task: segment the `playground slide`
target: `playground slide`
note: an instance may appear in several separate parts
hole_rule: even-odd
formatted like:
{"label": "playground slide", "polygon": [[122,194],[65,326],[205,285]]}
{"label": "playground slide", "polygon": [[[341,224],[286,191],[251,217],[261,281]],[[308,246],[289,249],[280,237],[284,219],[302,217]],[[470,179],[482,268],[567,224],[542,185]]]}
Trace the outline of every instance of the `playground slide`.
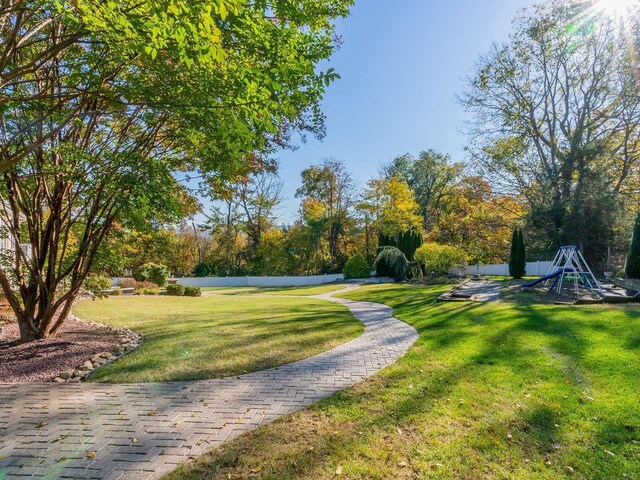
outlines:
{"label": "playground slide", "polygon": [[522,284],[521,286],[526,288],[535,286],[536,285],[550,279],[555,278],[562,274],[564,271],[564,269],[560,269],[552,273],[541,277],[533,281],[526,283]]}

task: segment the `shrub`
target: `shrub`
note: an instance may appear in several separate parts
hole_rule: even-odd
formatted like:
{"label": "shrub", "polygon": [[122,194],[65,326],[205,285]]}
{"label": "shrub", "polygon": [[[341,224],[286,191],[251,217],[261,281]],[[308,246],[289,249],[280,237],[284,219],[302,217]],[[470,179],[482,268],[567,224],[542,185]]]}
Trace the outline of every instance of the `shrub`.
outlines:
{"label": "shrub", "polygon": [[625,273],[628,278],[640,279],[640,214],[638,214],[635,223],[631,242],[627,257],[625,268]]}
{"label": "shrub", "polygon": [[416,261],[423,265],[427,273],[433,272],[437,275],[446,274],[451,267],[458,265],[465,261],[465,253],[460,249],[456,247],[434,243],[425,243],[415,251],[415,257]]}
{"label": "shrub", "polygon": [[356,254],[350,258],[345,264],[343,271],[345,279],[368,278],[370,277],[371,268],[366,260],[362,254]]}
{"label": "shrub", "polygon": [[201,291],[200,287],[192,286],[188,286],[184,288],[184,296],[193,297],[197,297],[201,296]]}
{"label": "shrub", "polygon": [[111,282],[110,278],[104,275],[92,274],[88,275],[85,279],[83,283],[83,288],[87,291],[92,293],[98,296],[103,295],[103,292],[111,287]]}
{"label": "shrub", "polygon": [[144,288],[158,288],[158,285],[152,282],[146,281],[137,281],[131,278],[126,278],[121,280],[117,285],[121,288],[132,288],[136,290]]}
{"label": "shrub", "polygon": [[193,271],[194,276],[199,277],[206,277],[215,276],[216,272],[214,264],[201,262],[197,264]]}
{"label": "shrub", "polygon": [[390,277],[400,281],[404,280],[407,276],[408,261],[403,253],[398,248],[388,246],[382,248],[375,261],[374,268],[378,276]]}
{"label": "shrub", "polygon": [[159,294],[159,290],[156,286],[156,288],[147,287],[143,287],[143,288],[136,289],[134,292],[135,295],[157,295]]}
{"label": "shrub", "polygon": [[120,295],[122,294],[122,290],[119,288],[113,288],[109,294],[109,295],[116,296]]}
{"label": "shrub", "polygon": [[137,282],[135,279],[131,278],[123,278],[118,281],[118,286],[121,288],[135,288],[135,286]]}
{"label": "shrub", "polygon": [[166,287],[167,295],[174,296],[183,296],[185,292],[185,288],[183,285],[177,284],[171,284]]}
{"label": "shrub", "polygon": [[170,275],[168,267],[160,264],[148,263],[141,266],[133,275],[137,281],[149,281],[161,286],[165,286]]}

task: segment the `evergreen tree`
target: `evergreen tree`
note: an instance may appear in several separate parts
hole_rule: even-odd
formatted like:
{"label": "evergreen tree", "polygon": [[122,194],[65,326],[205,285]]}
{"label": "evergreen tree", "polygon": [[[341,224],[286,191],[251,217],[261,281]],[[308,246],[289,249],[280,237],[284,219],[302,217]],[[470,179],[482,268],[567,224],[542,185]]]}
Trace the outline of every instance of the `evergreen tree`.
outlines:
{"label": "evergreen tree", "polygon": [[523,234],[521,229],[519,229],[518,238],[519,236],[518,249],[518,256],[520,272],[522,278],[526,273],[526,254],[524,241]]}
{"label": "evergreen tree", "polygon": [[636,219],[631,242],[627,257],[625,269],[625,273],[628,278],[640,279],[640,215],[639,213]]}
{"label": "evergreen tree", "polygon": [[514,278],[521,278],[524,276],[526,264],[525,263],[525,254],[523,237],[520,229],[515,228],[513,232],[511,246],[511,250],[509,262],[509,274]]}

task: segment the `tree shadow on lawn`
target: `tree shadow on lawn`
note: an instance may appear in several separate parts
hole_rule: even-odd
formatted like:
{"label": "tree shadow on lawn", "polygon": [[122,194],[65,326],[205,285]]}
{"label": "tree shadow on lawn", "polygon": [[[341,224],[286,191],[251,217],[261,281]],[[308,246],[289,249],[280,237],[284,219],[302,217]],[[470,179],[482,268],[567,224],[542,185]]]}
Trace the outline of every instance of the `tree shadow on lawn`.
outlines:
{"label": "tree shadow on lawn", "polygon": [[[422,337],[400,361],[379,374],[308,409],[235,440],[179,470],[172,478],[240,478],[249,475],[259,478],[332,478],[340,465],[346,478],[405,478],[421,476],[474,479],[480,475],[510,478],[565,478],[569,467],[591,478],[621,478],[624,473],[634,472],[632,457],[607,463],[600,446],[629,441],[633,433],[619,421],[592,422],[594,410],[601,418],[614,419],[620,406],[584,399],[584,379],[602,372],[583,371],[582,361],[593,340],[584,337],[595,329],[606,338],[619,338],[618,325],[601,322],[590,325],[597,313],[584,309],[566,317],[561,309],[554,311],[527,304],[516,304],[499,308],[493,318],[490,305],[470,304],[437,307],[424,298],[407,301],[393,311],[399,319],[411,319]],[[631,416],[640,414],[637,405],[629,407]],[[613,382],[608,388],[614,396],[618,386]],[[391,292],[389,303],[398,303]],[[629,373],[638,377],[637,368]]]}

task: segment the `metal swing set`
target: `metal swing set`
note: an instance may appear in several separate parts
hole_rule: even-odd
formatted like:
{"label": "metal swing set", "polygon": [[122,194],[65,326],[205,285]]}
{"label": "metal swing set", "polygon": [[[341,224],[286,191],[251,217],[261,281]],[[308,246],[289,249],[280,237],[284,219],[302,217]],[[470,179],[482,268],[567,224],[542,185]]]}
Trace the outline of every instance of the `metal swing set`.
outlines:
{"label": "metal swing set", "polygon": [[523,285],[523,287],[532,287],[542,282],[546,287],[551,283],[549,293],[553,292],[560,294],[565,286],[572,286],[576,295],[579,295],[579,287],[583,286],[604,298],[605,293],[600,284],[596,279],[593,273],[578,246],[563,246],[557,253],[551,266],[546,275],[534,281]]}

